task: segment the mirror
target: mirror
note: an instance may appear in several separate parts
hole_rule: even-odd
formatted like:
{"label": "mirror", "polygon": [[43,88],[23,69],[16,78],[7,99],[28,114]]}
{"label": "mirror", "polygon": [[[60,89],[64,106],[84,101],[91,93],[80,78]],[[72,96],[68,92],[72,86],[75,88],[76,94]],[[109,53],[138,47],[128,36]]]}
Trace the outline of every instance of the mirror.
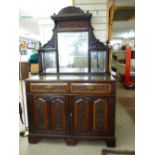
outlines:
{"label": "mirror", "polygon": [[67,73],[72,72],[76,73],[81,72],[88,72],[88,32],[59,32],[58,35],[58,42],[59,60],[59,67],[60,73]]}
{"label": "mirror", "polygon": [[55,52],[50,52],[52,51],[48,52],[50,51],[46,52],[46,50],[43,54],[42,52],[42,58],[43,68],[43,72],[46,73],[56,73],[56,57]]}
{"label": "mirror", "polygon": [[99,52],[93,51],[91,53],[91,72],[105,72],[106,70],[106,52],[102,51],[97,51]]}

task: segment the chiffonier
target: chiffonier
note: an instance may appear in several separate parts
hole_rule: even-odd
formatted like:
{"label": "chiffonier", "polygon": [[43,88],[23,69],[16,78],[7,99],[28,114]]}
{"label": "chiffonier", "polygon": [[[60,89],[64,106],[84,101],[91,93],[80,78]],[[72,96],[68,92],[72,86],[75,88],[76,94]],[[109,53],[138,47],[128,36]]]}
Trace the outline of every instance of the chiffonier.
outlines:
{"label": "chiffonier", "polygon": [[46,138],[50,139],[63,138],[68,145],[73,145],[79,140],[104,140],[109,147],[115,146],[115,107],[116,83],[115,79],[111,77],[109,70],[109,48],[107,43],[103,43],[96,39],[93,33],[93,28],[91,25],[92,14],[85,12],[79,8],[71,6],[64,8],[56,15],[51,16],[54,22],[53,34],[50,40],[39,49],[39,75],[32,76],[25,80],[26,84],[27,107],[28,111],[29,134],[28,139],[29,143],[35,143],[42,139]]}

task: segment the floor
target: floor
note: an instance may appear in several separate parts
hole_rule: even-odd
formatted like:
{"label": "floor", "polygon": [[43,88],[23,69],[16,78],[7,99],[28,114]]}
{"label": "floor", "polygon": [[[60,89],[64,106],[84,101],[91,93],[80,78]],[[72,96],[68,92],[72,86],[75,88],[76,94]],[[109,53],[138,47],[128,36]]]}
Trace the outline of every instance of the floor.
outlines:
{"label": "floor", "polygon": [[[135,121],[134,109],[134,105],[135,91],[126,89],[121,83],[117,82],[117,93],[116,114],[116,147],[111,149],[120,150],[135,150],[135,126],[134,119]],[[29,144],[27,140],[27,137],[20,137],[19,142],[19,155],[87,155],[85,154],[94,155],[101,155],[101,153],[102,149],[107,148],[104,142],[104,141],[91,142],[85,141],[79,141],[76,146],[67,146],[65,142],[62,140],[43,140],[36,144]]]}
{"label": "floor", "polygon": [[117,83],[117,103],[119,103],[124,107],[126,111],[132,119],[135,123],[135,90],[133,89],[128,89],[124,87],[122,83],[118,82]]}

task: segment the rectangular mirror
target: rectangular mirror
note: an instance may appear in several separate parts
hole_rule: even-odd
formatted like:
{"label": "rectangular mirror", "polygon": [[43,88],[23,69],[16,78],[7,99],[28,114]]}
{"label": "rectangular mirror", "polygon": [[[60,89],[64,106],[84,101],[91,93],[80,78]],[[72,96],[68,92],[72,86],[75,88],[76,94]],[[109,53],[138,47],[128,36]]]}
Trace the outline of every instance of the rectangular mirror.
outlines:
{"label": "rectangular mirror", "polygon": [[88,72],[88,32],[59,32],[58,35],[58,43],[59,61],[59,67],[60,73],[69,73],[73,72],[75,73]]}
{"label": "rectangular mirror", "polygon": [[56,56],[55,52],[53,52],[49,51],[51,52],[46,52],[42,53],[42,60],[43,66],[42,64],[43,68],[43,72],[46,73],[56,73]]}
{"label": "rectangular mirror", "polygon": [[92,51],[91,54],[91,72],[105,72],[106,70],[106,52],[102,51],[96,51],[98,52]]}

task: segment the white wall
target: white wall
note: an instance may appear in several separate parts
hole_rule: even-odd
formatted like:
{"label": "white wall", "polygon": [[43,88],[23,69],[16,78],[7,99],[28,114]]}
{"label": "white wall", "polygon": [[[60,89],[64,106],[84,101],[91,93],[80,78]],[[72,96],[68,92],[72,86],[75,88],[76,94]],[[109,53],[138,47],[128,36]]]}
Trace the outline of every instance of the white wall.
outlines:
{"label": "white wall", "polygon": [[53,31],[52,31],[54,27],[54,23],[50,17],[48,18],[43,18],[38,20],[38,26],[39,30],[40,38],[42,45],[43,45],[48,42],[51,38],[53,33]]}
{"label": "white wall", "polygon": [[92,18],[91,23],[94,29],[94,33],[97,39],[98,39],[103,42],[107,42],[106,41],[108,37],[108,2],[110,1],[106,0],[75,0],[74,3],[74,5],[81,8],[82,10],[87,11],[89,10],[90,13],[92,13]]}
{"label": "white wall", "polygon": [[[79,7],[83,10],[86,11],[90,10],[89,11],[91,14],[92,12],[92,18],[91,23],[94,29],[94,33],[97,39],[98,39],[103,42],[107,42],[106,41],[108,37],[108,0],[75,0],[74,2],[74,6]],[[51,39],[53,31],[52,32],[54,25],[53,21],[49,18],[45,18],[39,19],[38,25],[39,27],[40,39],[42,44],[44,44]]]}
{"label": "white wall", "polygon": [[[43,4],[45,4],[44,1],[39,2],[36,2],[36,5],[32,3],[31,5],[32,9],[31,11],[29,10],[31,8],[27,7],[28,8],[23,7],[27,10],[23,10],[26,11],[30,11],[29,15],[33,17],[31,18],[22,18],[22,17],[27,15],[20,11],[20,16],[19,25],[20,29],[22,29],[26,30],[24,37],[27,37],[34,38],[41,41],[42,44],[46,43],[51,37],[52,36],[53,22],[50,18],[50,16],[54,13],[52,12],[58,13],[62,8],[68,6],[70,3],[71,5],[71,0],[67,0],[65,1],[69,3],[63,4],[58,4],[57,2],[58,5],[55,4],[51,6],[46,6],[45,8]],[[89,10],[89,12],[93,14],[92,21],[92,25],[94,28],[94,33],[97,39],[99,39],[103,42],[105,42],[107,40],[108,28],[108,16],[109,0],[73,0],[75,6],[79,7],[85,11]],[[38,16],[35,16],[31,13],[32,10]],[[37,9],[33,9],[34,6]],[[42,16],[45,14],[46,12],[46,16]],[[59,10],[57,9],[60,8]],[[23,32],[22,35],[23,37]],[[47,1],[49,0],[45,0]],[[39,16],[38,14],[39,12]]]}

